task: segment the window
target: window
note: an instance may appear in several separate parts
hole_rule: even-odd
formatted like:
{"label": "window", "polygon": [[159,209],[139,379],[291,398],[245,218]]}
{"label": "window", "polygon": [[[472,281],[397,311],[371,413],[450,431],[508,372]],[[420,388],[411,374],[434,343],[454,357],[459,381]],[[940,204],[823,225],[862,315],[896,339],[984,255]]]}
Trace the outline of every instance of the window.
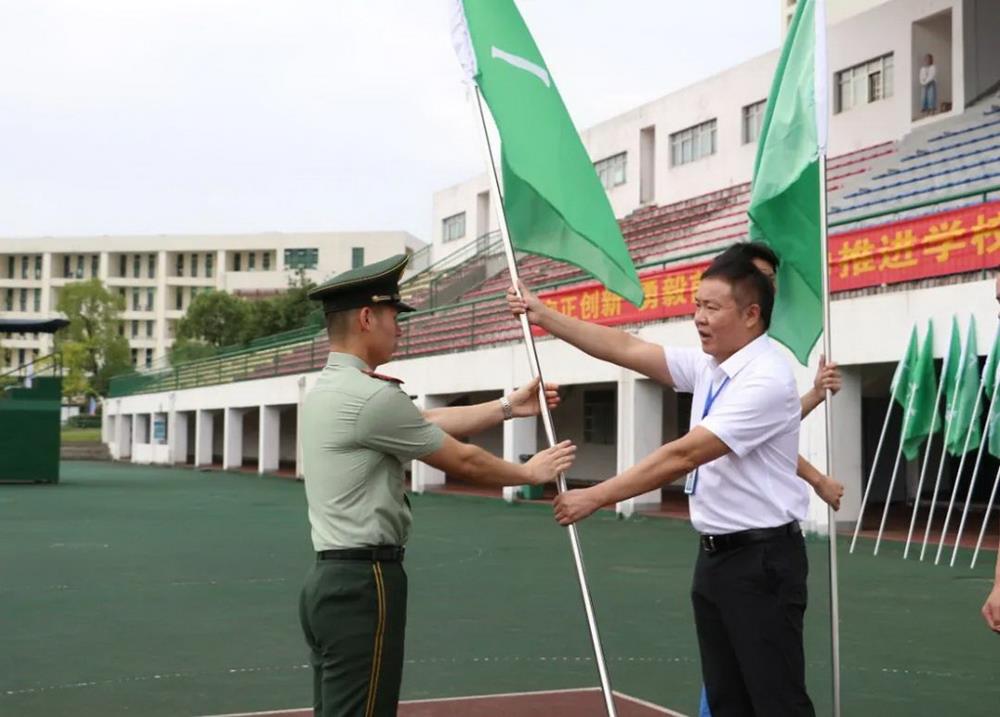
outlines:
{"label": "window", "polygon": [[137,287],[132,290],[132,310],[136,311],[140,310],[140,291]]}
{"label": "window", "polygon": [[127,256],[123,254],[119,256],[119,276],[124,277],[127,275]]}
{"label": "window", "polygon": [[15,272],[16,260],[14,256],[8,256],[7,266],[9,267],[7,272],[8,278],[14,278]]}
{"label": "window", "polygon": [[175,296],[175,307],[178,311],[183,309],[183,291],[181,288],[177,288]]}
{"label": "window", "polygon": [[256,252],[249,252],[248,255],[247,270],[251,271],[255,270],[256,260]]}
{"label": "window", "polygon": [[150,320],[146,320],[146,337],[153,337],[154,327],[154,322]]}
{"label": "window", "polygon": [[145,350],[145,368],[151,368],[152,366],[153,354],[152,350]]}
{"label": "window", "polygon": [[68,256],[64,256],[63,265],[63,277],[68,278],[72,276],[71,269],[71,257],[67,255]]}
{"label": "window", "polygon": [[262,253],[262,269],[269,272],[271,264],[271,253],[268,251]]}
{"label": "window", "polygon": [[36,313],[41,311],[41,289],[37,288],[33,290],[34,297],[33,295],[33,308]]}
{"label": "window", "polygon": [[670,135],[671,155],[671,166],[678,166],[693,162],[716,153],[717,148],[716,135],[717,120],[713,119],[707,122],[694,126]]}
{"label": "window", "polygon": [[25,364],[26,352],[23,348],[18,350],[19,366],[24,366]]}
{"label": "window", "polygon": [[21,277],[23,279],[28,279],[28,266],[29,260],[27,256],[23,256],[21,263],[22,268]]}
{"label": "window", "polygon": [[99,276],[99,255],[96,254],[91,256],[91,276],[95,278]]}
{"label": "window", "polygon": [[5,295],[5,311],[12,311],[14,304],[14,290],[11,288],[7,288]]}
{"label": "window", "polygon": [[585,390],[583,398],[584,442],[594,444],[613,445],[616,441],[616,394],[614,389]]}
{"label": "window", "polygon": [[465,236],[465,212],[463,212],[443,219],[442,226],[442,237],[444,242],[447,242],[459,239]]}
{"label": "window", "polygon": [[307,269],[316,269],[318,264],[318,249],[314,248],[309,248],[305,249],[284,249],[284,255],[285,267],[290,270]]}
{"label": "window", "polygon": [[35,279],[38,280],[42,278],[42,258],[40,255],[36,255],[34,263],[35,271]]}
{"label": "window", "polygon": [[213,274],[213,254],[209,253],[205,255],[205,267],[206,277],[212,278]]}
{"label": "window", "polygon": [[593,164],[598,177],[605,189],[609,189],[624,184],[626,180],[626,152],[621,153],[598,161]]}
{"label": "window", "polygon": [[199,258],[197,254],[191,254],[191,276],[195,278],[198,274],[198,258]]}
{"label": "window", "polygon": [[154,289],[150,288],[151,289],[147,289],[146,296],[146,305],[145,307],[146,311],[154,311]]}
{"label": "window", "polygon": [[20,311],[23,312],[27,311],[27,290],[22,288],[19,294],[19,303]]}
{"label": "window", "polygon": [[855,107],[885,99],[893,95],[893,56],[891,53],[837,72],[835,76],[835,113],[844,112]]}
{"label": "window", "polygon": [[742,144],[749,144],[757,141],[761,131],[766,105],[766,100],[762,100],[746,106],[742,107]]}
{"label": "window", "polygon": [[148,254],[148,267],[147,271],[149,279],[155,278],[156,272],[156,254]]}
{"label": "window", "polygon": [[133,277],[138,279],[141,275],[141,256],[137,254],[133,256]]}
{"label": "window", "polygon": [[176,259],[176,276],[180,277],[184,277],[184,254],[177,254]]}
{"label": "window", "polygon": [[242,254],[238,252],[233,255],[233,271],[236,272],[242,271]]}
{"label": "window", "polygon": [[137,321],[131,321],[131,337],[136,338],[139,332],[138,330],[139,322]]}
{"label": "window", "polygon": [[138,366],[138,349],[131,349],[131,358],[133,366]]}
{"label": "window", "polygon": [[364,247],[352,247],[351,254],[351,267],[352,269],[360,267],[364,265]]}

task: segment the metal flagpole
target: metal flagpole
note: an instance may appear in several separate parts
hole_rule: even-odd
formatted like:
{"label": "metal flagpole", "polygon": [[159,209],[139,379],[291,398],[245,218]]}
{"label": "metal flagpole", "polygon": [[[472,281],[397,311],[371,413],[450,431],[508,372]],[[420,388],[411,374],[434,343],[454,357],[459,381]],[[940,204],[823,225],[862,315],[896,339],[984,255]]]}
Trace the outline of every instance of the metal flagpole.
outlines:
{"label": "metal flagpole", "polygon": [[[951,434],[954,413],[960,391],[964,373],[959,368],[956,378],[955,392],[946,411],[945,424],[945,439],[939,462],[939,466],[932,497],[920,555],[920,561],[924,560],[925,555],[931,529],[945,461],[947,454],[948,441]],[[967,340],[962,347],[959,360],[959,367],[964,365],[968,344]]]}
{"label": "metal flagpole", "polygon": [[[954,547],[949,566],[954,567],[961,538],[963,532],[971,502],[972,495],[981,461],[988,437],[992,416],[992,408],[997,396],[997,390],[1000,386],[1000,382],[995,381],[989,405],[985,427],[978,451],[976,460],[970,478],[970,482],[964,507],[957,533]],[[986,365],[989,366],[989,358]]]}
{"label": "metal flagpole", "polygon": [[989,518],[1000,484],[1000,468],[998,468],[986,509],[976,546],[970,565],[970,569],[974,568],[983,542],[985,533],[988,525]]}
{"label": "metal flagpole", "polygon": [[[849,552],[853,554],[861,527],[868,499],[873,483],[875,473],[889,423],[892,410],[895,404],[898,388],[900,381],[894,381],[892,388],[888,407],[872,464],[863,496],[859,514],[855,527]],[[902,370],[897,366],[897,371]]]}
{"label": "metal flagpole", "polygon": [[[582,553],[576,525],[567,526],[577,575],[600,679],[606,710],[608,717],[617,717],[611,686],[583,562]],[[498,174],[489,137],[484,109],[479,88],[475,87],[476,98],[490,170],[492,185],[498,199],[499,224],[512,283],[520,297],[519,278],[516,261],[507,223]],[[538,390],[541,416],[550,447],[556,445],[557,441],[552,418],[545,397],[544,381],[532,333],[526,313],[519,317],[530,366],[532,377],[540,379]],[[561,494],[567,490],[565,476],[561,473],[557,480],[557,490]]]}
{"label": "metal flagpole", "polygon": [[[839,600],[836,517],[833,508],[828,505],[829,558],[831,642],[833,717],[841,717],[841,687],[839,621]],[[826,162],[825,149],[819,152],[821,256],[824,327],[823,338],[824,352],[827,362],[833,361],[832,346],[832,331],[830,301],[828,242],[827,229]],[[834,475],[832,392],[828,387],[824,406],[825,426],[826,462],[827,475]],[[821,31],[825,32],[825,24]]]}
{"label": "metal flagpole", "polygon": [[[962,454],[953,487],[934,563],[935,565],[939,564],[950,520],[967,456],[973,430],[976,425],[975,409],[973,409],[973,418],[968,427],[963,445]],[[974,399],[977,406],[984,388],[985,376],[982,376]],[[964,360],[959,368],[959,372],[964,373]],[[970,332],[974,320],[970,319]],[[956,390],[956,398],[958,393]]]}
{"label": "metal flagpole", "polygon": [[901,459],[906,432],[910,422],[913,402],[915,395],[915,390],[909,390],[909,394],[906,404],[898,449],[890,479],[889,486],[876,540],[873,555],[877,555],[883,534],[891,502],[892,495],[898,472],[899,464]]}
{"label": "metal flagpole", "polygon": [[[919,509],[920,499],[930,455],[934,434],[933,429],[928,438],[915,496],[914,505],[903,555],[903,560],[907,559]],[[950,352],[947,352],[944,357],[941,377],[939,382],[934,405],[934,414],[932,425],[936,424],[938,407],[939,407],[947,373]]]}

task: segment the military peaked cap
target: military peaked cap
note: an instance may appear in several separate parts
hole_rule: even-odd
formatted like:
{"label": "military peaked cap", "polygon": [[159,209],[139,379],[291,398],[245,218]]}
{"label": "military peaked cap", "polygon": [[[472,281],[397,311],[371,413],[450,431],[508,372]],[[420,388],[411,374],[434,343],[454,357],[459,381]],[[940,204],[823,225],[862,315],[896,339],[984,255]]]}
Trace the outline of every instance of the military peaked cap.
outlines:
{"label": "military peaked cap", "polygon": [[396,306],[399,311],[404,312],[417,310],[402,301],[399,289],[399,280],[408,262],[408,255],[400,254],[381,261],[359,267],[336,275],[309,292],[309,299],[322,301],[324,313],[329,313],[382,304],[390,304]]}

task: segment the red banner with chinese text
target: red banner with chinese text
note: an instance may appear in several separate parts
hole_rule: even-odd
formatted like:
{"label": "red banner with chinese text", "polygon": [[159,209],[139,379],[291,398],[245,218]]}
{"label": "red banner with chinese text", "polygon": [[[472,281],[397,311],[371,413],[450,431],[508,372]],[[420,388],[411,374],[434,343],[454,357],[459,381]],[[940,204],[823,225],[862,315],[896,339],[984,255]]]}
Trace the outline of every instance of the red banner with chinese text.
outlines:
{"label": "red banner with chinese text", "polygon": [[[829,242],[831,292],[835,292],[1000,267],[1000,200],[944,212],[925,217],[869,227],[831,236]],[[645,299],[641,308],[636,308],[595,282],[539,294],[546,304],[566,315],[605,325],[635,323],[694,314],[694,294],[708,262],[640,273]]]}

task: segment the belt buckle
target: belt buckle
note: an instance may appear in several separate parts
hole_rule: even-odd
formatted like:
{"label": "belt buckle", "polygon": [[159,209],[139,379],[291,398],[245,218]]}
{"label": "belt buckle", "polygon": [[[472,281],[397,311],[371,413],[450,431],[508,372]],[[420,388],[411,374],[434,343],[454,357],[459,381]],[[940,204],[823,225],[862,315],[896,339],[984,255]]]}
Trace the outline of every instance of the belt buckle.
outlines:
{"label": "belt buckle", "polygon": [[717,551],[717,547],[715,543],[715,535],[702,535],[702,543],[704,548],[707,553],[712,554]]}

